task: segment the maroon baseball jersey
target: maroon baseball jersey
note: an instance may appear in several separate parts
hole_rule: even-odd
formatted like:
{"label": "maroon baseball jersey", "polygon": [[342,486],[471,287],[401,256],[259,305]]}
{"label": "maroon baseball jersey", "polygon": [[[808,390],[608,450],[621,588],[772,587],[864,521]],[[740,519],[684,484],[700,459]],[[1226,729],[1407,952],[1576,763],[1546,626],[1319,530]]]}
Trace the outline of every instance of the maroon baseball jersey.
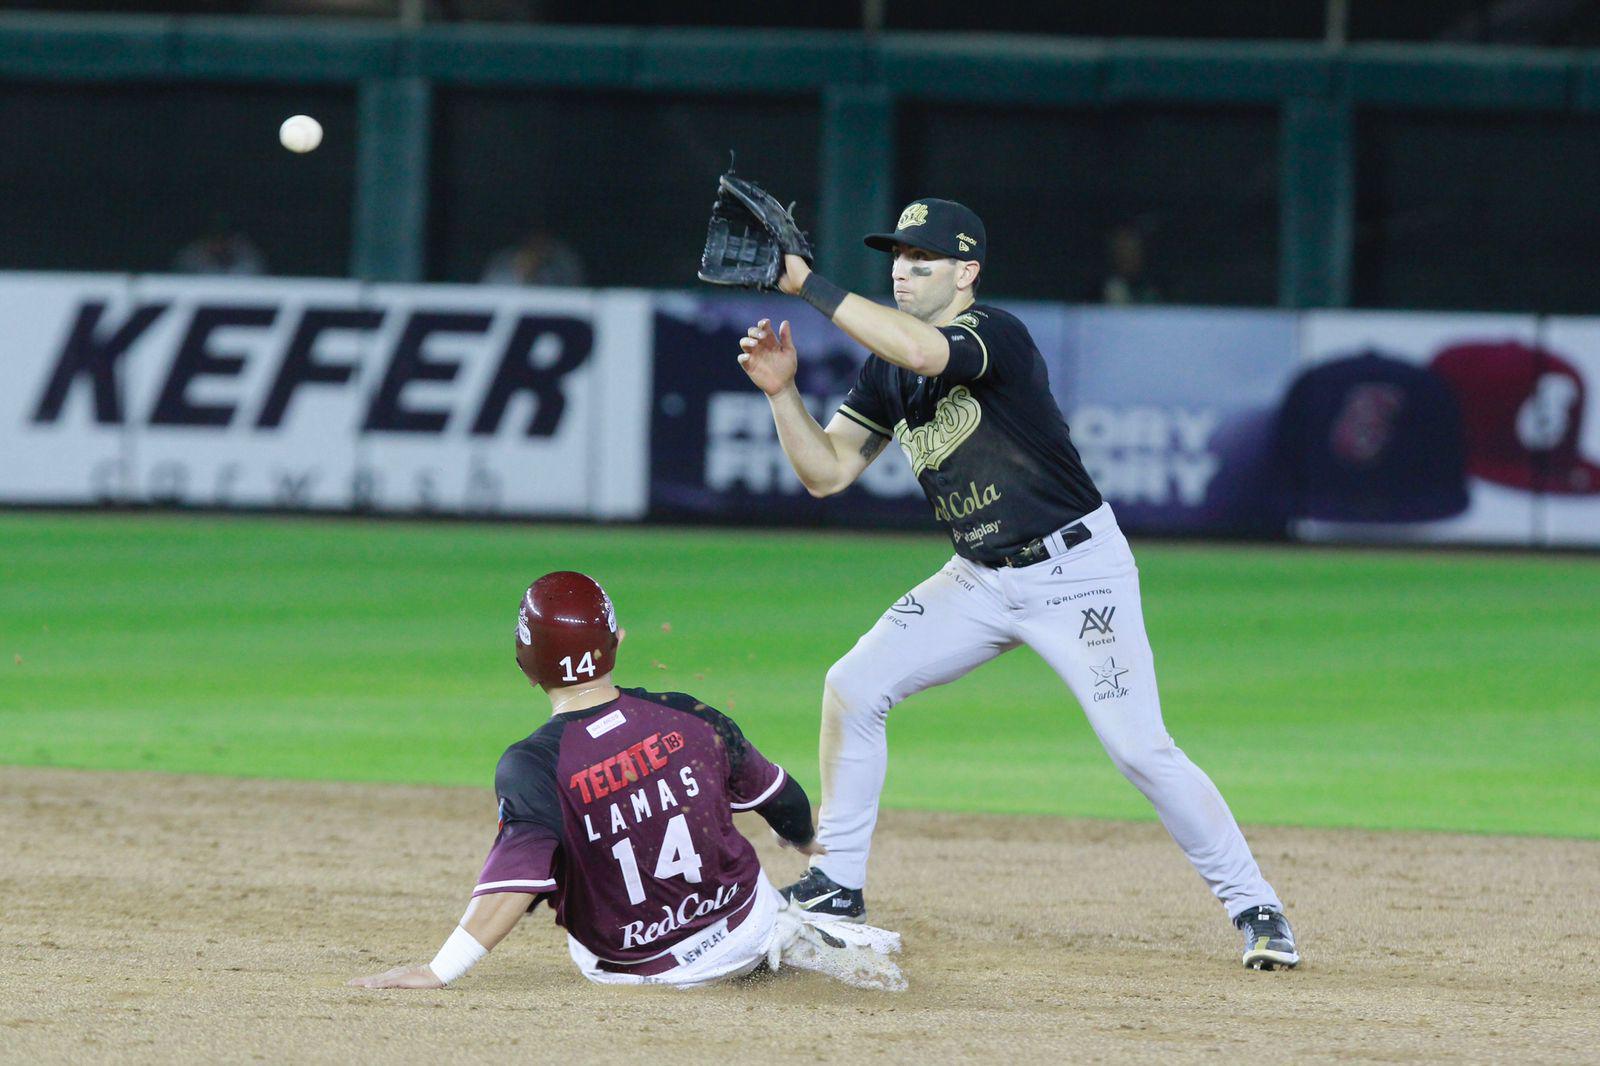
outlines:
{"label": "maroon baseball jersey", "polygon": [[726,919],[735,928],[749,912],[761,868],[753,848],[732,824],[732,811],[753,809],[775,795],[784,784],[786,774],[748,743],[733,720],[687,694],[624,689],[616,700],[579,712],[556,715],[532,735],[508,748],[496,767],[500,830],[473,893],[526,892],[551,896],[558,923],[602,961],[628,968],[667,956],[672,945]]}

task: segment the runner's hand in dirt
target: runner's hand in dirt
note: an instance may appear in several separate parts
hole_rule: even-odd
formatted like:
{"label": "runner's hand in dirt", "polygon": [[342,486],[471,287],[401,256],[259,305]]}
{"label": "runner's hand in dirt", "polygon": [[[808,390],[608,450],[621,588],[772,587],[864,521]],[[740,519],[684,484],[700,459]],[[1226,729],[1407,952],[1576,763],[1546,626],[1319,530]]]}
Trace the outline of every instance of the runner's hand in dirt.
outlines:
{"label": "runner's hand in dirt", "polygon": [[350,986],[370,988],[396,988],[435,989],[445,987],[443,983],[426,964],[396,967],[381,974],[354,979],[348,982]]}
{"label": "runner's hand in dirt", "polygon": [[[397,967],[384,973],[349,981],[350,986],[373,988],[409,988],[432,989],[443,987],[445,983],[432,967],[439,964],[459,933],[463,933],[481,949],[458,970],[451,971],[452,980],[464,973],[502,940],[535,903],[538,897],[532,893],[500,892],[476,897],[471,900],[457,930],[432,963]],[[448,967],[460,962],[446,960],[444,964]]]}

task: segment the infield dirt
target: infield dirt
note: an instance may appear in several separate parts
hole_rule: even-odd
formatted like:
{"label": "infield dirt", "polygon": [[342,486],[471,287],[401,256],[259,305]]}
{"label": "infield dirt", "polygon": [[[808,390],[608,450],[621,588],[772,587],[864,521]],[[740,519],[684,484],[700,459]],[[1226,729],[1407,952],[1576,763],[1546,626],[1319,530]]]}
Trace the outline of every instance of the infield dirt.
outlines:
{"label": "infield dirt", "polygon": [[[1239,938],[1160,825],[886,811],[880,825],[868,895],[873,922],[904,932],[909,993],[867,994],[793,971],[697,992],[600,988],[583,981],[567,958],[564,936],[542,907],[471,974],[446,991],[376,992],[345,987],[347,978],[430,957],[458,916],[495,828],[488,791],[0,768],[0,943],[0,1061],[539,1062],[1186,1061],[1579,1062],[1600,1058],[1600,841],[1245,827],[1259,858],[1287,904],[1306,960],[1297,972],[1251,973],[1238,964]],[[769,846],[770,834],[759,821],[743,823],[777,884],[798,873],[800,859]]]}

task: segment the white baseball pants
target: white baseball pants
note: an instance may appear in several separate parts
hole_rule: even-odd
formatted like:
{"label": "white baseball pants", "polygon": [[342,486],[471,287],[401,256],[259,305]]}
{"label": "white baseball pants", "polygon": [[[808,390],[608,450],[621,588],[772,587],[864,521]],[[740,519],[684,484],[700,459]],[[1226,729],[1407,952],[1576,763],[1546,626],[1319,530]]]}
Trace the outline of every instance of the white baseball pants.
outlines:
{"label": "white baseball pants", "polygon": [[761,872],[757,876],[751,913],[731,934],[723,921],[663,950],[678,957],[680,965],[660,975],[646,976],[606,971],[599,967],[597,957],[577,940],[569,936],[569,954],[585,977],[597,984],[639,985],[656,984],[695,988],[748,974],[765,961],[778,917],[784,906],[783,898]]}
{"label": "white baseball pants", "polygon": [[1004,652],[1026,643],[1067,683],[1115,766],[1151,801],[1161,821],[1232,918],[1255,905],[1282,906],[1262,874],[1228,806],[1209,778],[1177,747],[1163,725],[1152,653],[1144,627],[1137,566],[1108,504],[1081,519],[1093,536],[1064,553],[1024,568],[991,568],[956,557],[898,602],[827,672],[820,748],[822,795],[818,834],[828,853],[813,863],[844,888],[865,887],[868,855],[887,767],[886,721],[889,709],[917,692],[955,680]]}
{"label": "white baseball pants", "polygon": [[776,969],[786,966],[819,972],[859,988],[901,992],[908,986],[898,966],[887,957],[900,951],[900,935],[876,927],[835,923],[849,928],[830,929],[826,938],[817,934],[804,911],[788,906],[763,873],[758,873],[750,915],[730,933],[725,920],[667,947],[661,954],[672,954],[679,964],[659,974],[647,976],[603,970],[596,955],[569,935],[569,954],[585,977],[598,984],[635,985],[666,985],[684,989],[698,988],[747,975],[764,963]]}

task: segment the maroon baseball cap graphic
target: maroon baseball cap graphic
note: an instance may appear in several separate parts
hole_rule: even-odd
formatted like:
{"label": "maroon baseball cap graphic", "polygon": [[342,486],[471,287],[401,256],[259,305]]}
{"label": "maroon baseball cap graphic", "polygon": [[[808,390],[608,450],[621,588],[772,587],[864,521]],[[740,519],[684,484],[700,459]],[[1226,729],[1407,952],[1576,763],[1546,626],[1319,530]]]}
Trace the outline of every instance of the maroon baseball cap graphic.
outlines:
{"label": "maroon baseball cap graphic", "polygon": [[1569,495],[1600,494],[1600,465],[1581,456],[1578,449],[1585,403],[1585,383],[1571,363],[1548,351],[1516,341],[1458,343],[1442,350],[1434,357],[1430,368],[1447,382],[1458,396],[1465,427],[1469,472],[1490,482],[1518,489]]}

